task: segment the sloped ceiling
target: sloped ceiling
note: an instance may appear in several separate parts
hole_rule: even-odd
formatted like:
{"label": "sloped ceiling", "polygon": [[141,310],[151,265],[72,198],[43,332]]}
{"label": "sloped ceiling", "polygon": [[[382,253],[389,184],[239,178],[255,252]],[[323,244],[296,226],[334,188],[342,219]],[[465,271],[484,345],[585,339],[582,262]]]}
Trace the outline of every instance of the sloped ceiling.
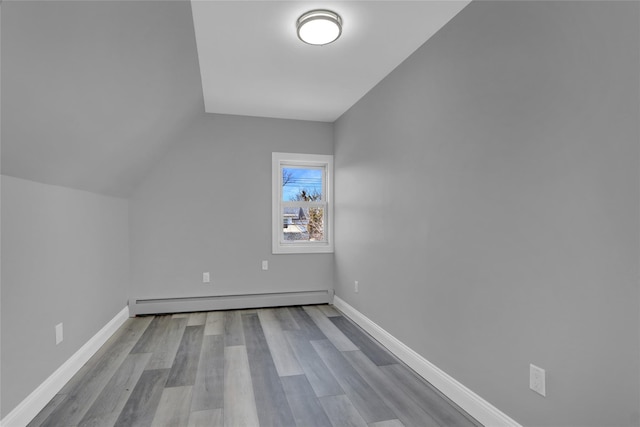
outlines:
{"label": "sloped ceiling", "polygon": [[[213,1],[193,0],[192,4],[206,112],[333,122],[468,4],[469,0],[386,1]],[[327,8],[340,14],[343,22],[343,33],[337,41],[325,46],[310,46],[297,39],[295,23],[298,17],[313,8]]]}
{"label": "sloped ceiling", "polygon": [[[1,113],[1,174],[126,198],[170,144],[179,144],[179,136],[195,120],[206,112],[327,121],[333,121],[455,15],[469,1],[449,0],[319,2],[315,1],[163,1],[55,1],[5,1],[1,3]],[[339,8],[345,21],[344,35],[337,44],[318,48],[302,44],[295,36],[295,18],[306,10],[322,6]],[[382,32],[377,34],[373,27],[381,25]]]}
{"label": "sloped ceiling", "polygon": [[204,111],[190,3],[170,1],[149,2],[143,1],[114,2],[110,1],[5,1],[2,5],[1,24],[2,38],[2,88],[2,173],[35,181],[123,197],[128,196],[141,177],[194,116]]}

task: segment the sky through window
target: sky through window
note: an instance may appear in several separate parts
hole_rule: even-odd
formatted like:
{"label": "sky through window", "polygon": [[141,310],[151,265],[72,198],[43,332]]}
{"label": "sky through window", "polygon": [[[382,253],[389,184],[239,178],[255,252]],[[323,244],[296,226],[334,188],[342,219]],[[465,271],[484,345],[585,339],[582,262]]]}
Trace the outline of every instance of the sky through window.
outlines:
{"label": "sky through window", "polygon": [[283,167],[282,171],[284,180],[288,180],[283,187],[283,201],[293,201],[299,193],[303,190],[311,193],[316,192],[321,195],[322,191],[322,182],[323,170],[319,168],[291,168]]}

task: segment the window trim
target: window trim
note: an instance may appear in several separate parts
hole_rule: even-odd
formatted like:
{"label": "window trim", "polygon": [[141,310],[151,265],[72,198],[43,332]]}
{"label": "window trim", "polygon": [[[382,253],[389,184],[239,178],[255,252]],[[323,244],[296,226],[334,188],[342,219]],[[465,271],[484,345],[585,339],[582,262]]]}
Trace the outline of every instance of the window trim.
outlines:
{"label": "window trim", "polygon": [[[275,152],[272,155],[272,254],[320,253],[334,253],[333,234],[333,155],[325,155]],[[281,242],[282,226],[281,210],[286,202],[282,202],[282,166],[310,167],[322,167],[325,171],[323,202],[304,202],[326,206],[324,216],[324,233],[326,241],[319,242],[315,241],[300,241],[289,243]]]}

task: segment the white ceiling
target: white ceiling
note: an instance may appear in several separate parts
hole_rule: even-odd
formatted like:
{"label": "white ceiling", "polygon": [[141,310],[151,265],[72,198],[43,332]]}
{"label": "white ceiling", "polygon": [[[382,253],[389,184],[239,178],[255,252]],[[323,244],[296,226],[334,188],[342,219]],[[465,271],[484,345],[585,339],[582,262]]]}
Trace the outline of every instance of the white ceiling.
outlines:
{"label": "white ceiling", "polygon": [[[206,112],[333,122],[468,4],[469,0],[357,1],[240,1],[192,0],[192,10]],[[330,9],[340,14],[343,20],[343,34],[337,41],[327,46],[313,46],[302,43],[297,37],[295,29],[296,19],[305,12],[317,8]]]}
{"label": "white ceiling", "polygon": [[[1,174],[119,197],[129,197],[162,155],[204,115],[203,102],[208,112],[327,121],[334,121],[468,3],[464,1],[337,1],[322,3],[315,1],[162,1],[2,1],[1,23],[2,43],[2,125]],[[295,21],[301,13],[317,7],[333,8],[344,17],[344,35],[334,44],[320,48],[303,44],[295,35]],[[374,27],[382,27],[376,36]]]}

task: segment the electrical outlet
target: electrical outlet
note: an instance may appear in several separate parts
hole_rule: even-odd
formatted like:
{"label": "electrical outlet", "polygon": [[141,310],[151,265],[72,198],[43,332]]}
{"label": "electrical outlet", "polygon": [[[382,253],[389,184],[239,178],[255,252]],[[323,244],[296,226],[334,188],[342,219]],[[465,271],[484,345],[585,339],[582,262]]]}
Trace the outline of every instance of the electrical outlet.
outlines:
{"label": "electrical outlet", "polygon": [[545,397],[546,397],[546,374],[545,370],[530,363],[530,389]]}
{"label": "electrical outlet", "polygon": [[354,292],[357,293],[359,292],[359,283],[358,281],[354,281]]}
{"label": "electrical outlet", "polygon": [[262,263],[262,270],[266,271],[267,269],[268,271],[269,265],[268,267],[268,262],[267,260],[263,260]]}
{"label": "electrical outlet", "polygon": [[60,344],[63,340],[63,323],[60,323],[55,326],[55,333],[56,341],[56,345]]}
{"label": "electrical outlet", "polygon": [[202,282],[205,283],[210,283],[210,273],[208,272],[203,272]]}

